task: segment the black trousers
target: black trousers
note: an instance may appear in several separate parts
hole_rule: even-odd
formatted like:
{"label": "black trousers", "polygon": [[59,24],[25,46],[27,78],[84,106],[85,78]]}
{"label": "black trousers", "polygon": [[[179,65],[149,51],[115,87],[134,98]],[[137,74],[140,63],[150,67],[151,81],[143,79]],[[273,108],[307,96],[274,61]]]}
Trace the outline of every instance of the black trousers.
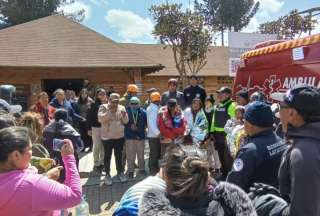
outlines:
{"label": "black trousers", "polygon": [[226,177],[228,173],[231,169],[233,164],[233,160],[228,150],[226,140],[226,134],[223,132],[215,132],[213,133],[215,141],[214,144],[215,148],[218,152],[220,161],[221,161],[221,171],[224,177]]}
{"label": "black trousers", "polygon": [[149,154],[149,166],[150,174],[153,175],[157,174],[158,173],[160,169],[159,168],[159,162],[161,155],[161,148],[160,139],[158,138],[148,138],[150,151]]}
{"label": "black trousers", "polygon": [[91,150],[92,148],[92,140],[90,136],[88,134],[88,129],[86,123],[86,121],[82,121],[84,122],[79,122],[79,132],[84,143],[84,149],[88,148],[88,146]]}
{"label": "black trousers", "polygon": [[105,170],[108,175],[110,172],[110,168],[112,152],[114,150],[115,159],[116,163],[116,167],[118,174],[124,171],[123,169],[122,158],[123,147],[125,142],[125,139],[123,138],[119,138],[121,139],[116,139],[102,140],[104,148],[104,160]]}

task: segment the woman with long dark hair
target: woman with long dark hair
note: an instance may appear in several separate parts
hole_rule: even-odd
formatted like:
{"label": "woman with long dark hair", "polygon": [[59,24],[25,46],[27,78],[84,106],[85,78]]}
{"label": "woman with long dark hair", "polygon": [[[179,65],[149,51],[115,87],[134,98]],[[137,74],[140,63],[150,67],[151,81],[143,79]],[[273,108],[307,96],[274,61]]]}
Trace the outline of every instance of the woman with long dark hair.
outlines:
{"label": "woman with long dark hair", "polygon": [[92,136],[93,150],[94,166],[93,171],[99,174],[101,174],[102,171],[104,167],[104,150],[103,145],[101,139],[101,125],[98,121],[98,111],[101,105],[108,102],[108,96],[104,88],[99,88],[96,92],[96,97],[95,101],[91,103],[90,107],[88,110],[86,120],[87,118],[87,127],[89,131],[87,132]]}
{"label": "woman with long dark hair", "polygon": [[93,102],[93,100],[89,97],[89,93],[87,89],[85,89],[85,88],[81,90],[79,94],[79,98],[77,102],[77,106],[79,111],[79,113],[83,119],[83,121],[80,121],[79,124],[79,131],[81,135],[81,137],[84,143],[84,151],[88,148],[89,148],[88,151],[91,151],[92,149],[92,142],[91,138],[88,134],[88,131],[92,129],[87,127],[87,114],[90,107]]}

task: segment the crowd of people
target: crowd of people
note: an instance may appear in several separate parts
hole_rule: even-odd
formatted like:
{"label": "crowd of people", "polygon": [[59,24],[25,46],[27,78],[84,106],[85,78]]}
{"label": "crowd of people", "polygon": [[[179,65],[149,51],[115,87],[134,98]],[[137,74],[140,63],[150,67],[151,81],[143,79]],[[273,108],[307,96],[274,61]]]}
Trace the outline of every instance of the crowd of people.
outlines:
{"label": "crowd of people", "polygon": [[[197,76],[191,76],[189,85],[182,91],[178,91],[178,80],[172,78],[168,82],[168,91],[161,93],[154,88],[148,90],[148,100],[140,101],[138,85],[128,84],[126,93],[122,97],[116,92],[107,92],[103,87],[96,90],[94,98],[90,97],[87,89],[82,89],[78,97],[61,89],[57,89],[50,100],[47,92],[41,92],[38,96],[38,102],[32,106],[28,112],[21,113],[20,107],[10,103],[14,86],[4,85],[0,87],[0,193],[9,195],[0,197],[0,215],[55,215],[78,204],[82,196],[79,172],[79,154],[93,152],[93,175],[105,175],[104,184],[111,186],[114,179],[111,175],[111,160],[114,153],[117,175],[120,183],[141,176],[146,178],[130,188],[123,196],[114,215],[250,215],[315,216],[320,214],[320,185],[318,181],[320,174],[320,137],[317,132],[320,127],[320,89],[308,86],[297,86],[286,93],[275,93],[270,96],[275,104],[269,104],[262,92],[250,93],[244,89],[235,94],[234,101],[231,89],[227,87],[222,87],[216,91],[217,97],[207,94],[204,88],[199,85]],[[145,144],[149,145],[148,168],[145,163]],[[33,211],[29,214],[22,214],[29,211]]]}

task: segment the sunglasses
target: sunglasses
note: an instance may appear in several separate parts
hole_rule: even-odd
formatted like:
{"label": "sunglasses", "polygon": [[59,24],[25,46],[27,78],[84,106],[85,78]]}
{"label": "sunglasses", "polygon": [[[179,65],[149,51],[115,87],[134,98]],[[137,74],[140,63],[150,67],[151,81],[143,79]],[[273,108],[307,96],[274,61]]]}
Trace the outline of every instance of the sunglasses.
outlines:
{"label": "sunglasses", "polygon": [[136,103],[130,103],[130,105],[134,106],[138,106],[140,104]]}

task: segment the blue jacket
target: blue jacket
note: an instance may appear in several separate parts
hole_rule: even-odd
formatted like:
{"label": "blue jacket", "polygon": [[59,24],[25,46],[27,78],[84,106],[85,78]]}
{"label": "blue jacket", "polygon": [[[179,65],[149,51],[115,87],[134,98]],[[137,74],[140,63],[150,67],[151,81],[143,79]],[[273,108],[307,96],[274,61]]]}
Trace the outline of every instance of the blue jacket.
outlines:
{"label": "blue jacket", "polygon": [[263,183],[278,187],[278,172],[280,165],[281,159],[283,152],[288,148],[284,141],[277,136],[272,130],[268,130],[255,135],[249,138],[247,144],[240,149],[234,162],[233,167],[231,171],[228,175],[227,180],[229,182],[237,185],[246,191],[249,191],[249,188],[255,183]]}
{"label": "blue jacket", "polygon": [[77,114],[72,105],[70,101],[65,100],[62,106],[55,97],[53,98],[50,103],[50,105],[57,109],[64,109],[68,111],[68,123],[73,124],[75,122],[77,122],[82,121],[82,117],[78,114]]}
{"label": "blue jacket", "polygon": [[137,111],[138,113],[136,127],[137,125],[137,130],[132,130],[132,126],[134,125],[134,121],[132,109],[131,108],[127,108],[126,110],[128,114],[129,120],[129,121],[125,126],[125,138],[128,139],[141,140],[145,139],[145,130],[147,126],[147,117],[146,112],[143,108],[139,108]]}

